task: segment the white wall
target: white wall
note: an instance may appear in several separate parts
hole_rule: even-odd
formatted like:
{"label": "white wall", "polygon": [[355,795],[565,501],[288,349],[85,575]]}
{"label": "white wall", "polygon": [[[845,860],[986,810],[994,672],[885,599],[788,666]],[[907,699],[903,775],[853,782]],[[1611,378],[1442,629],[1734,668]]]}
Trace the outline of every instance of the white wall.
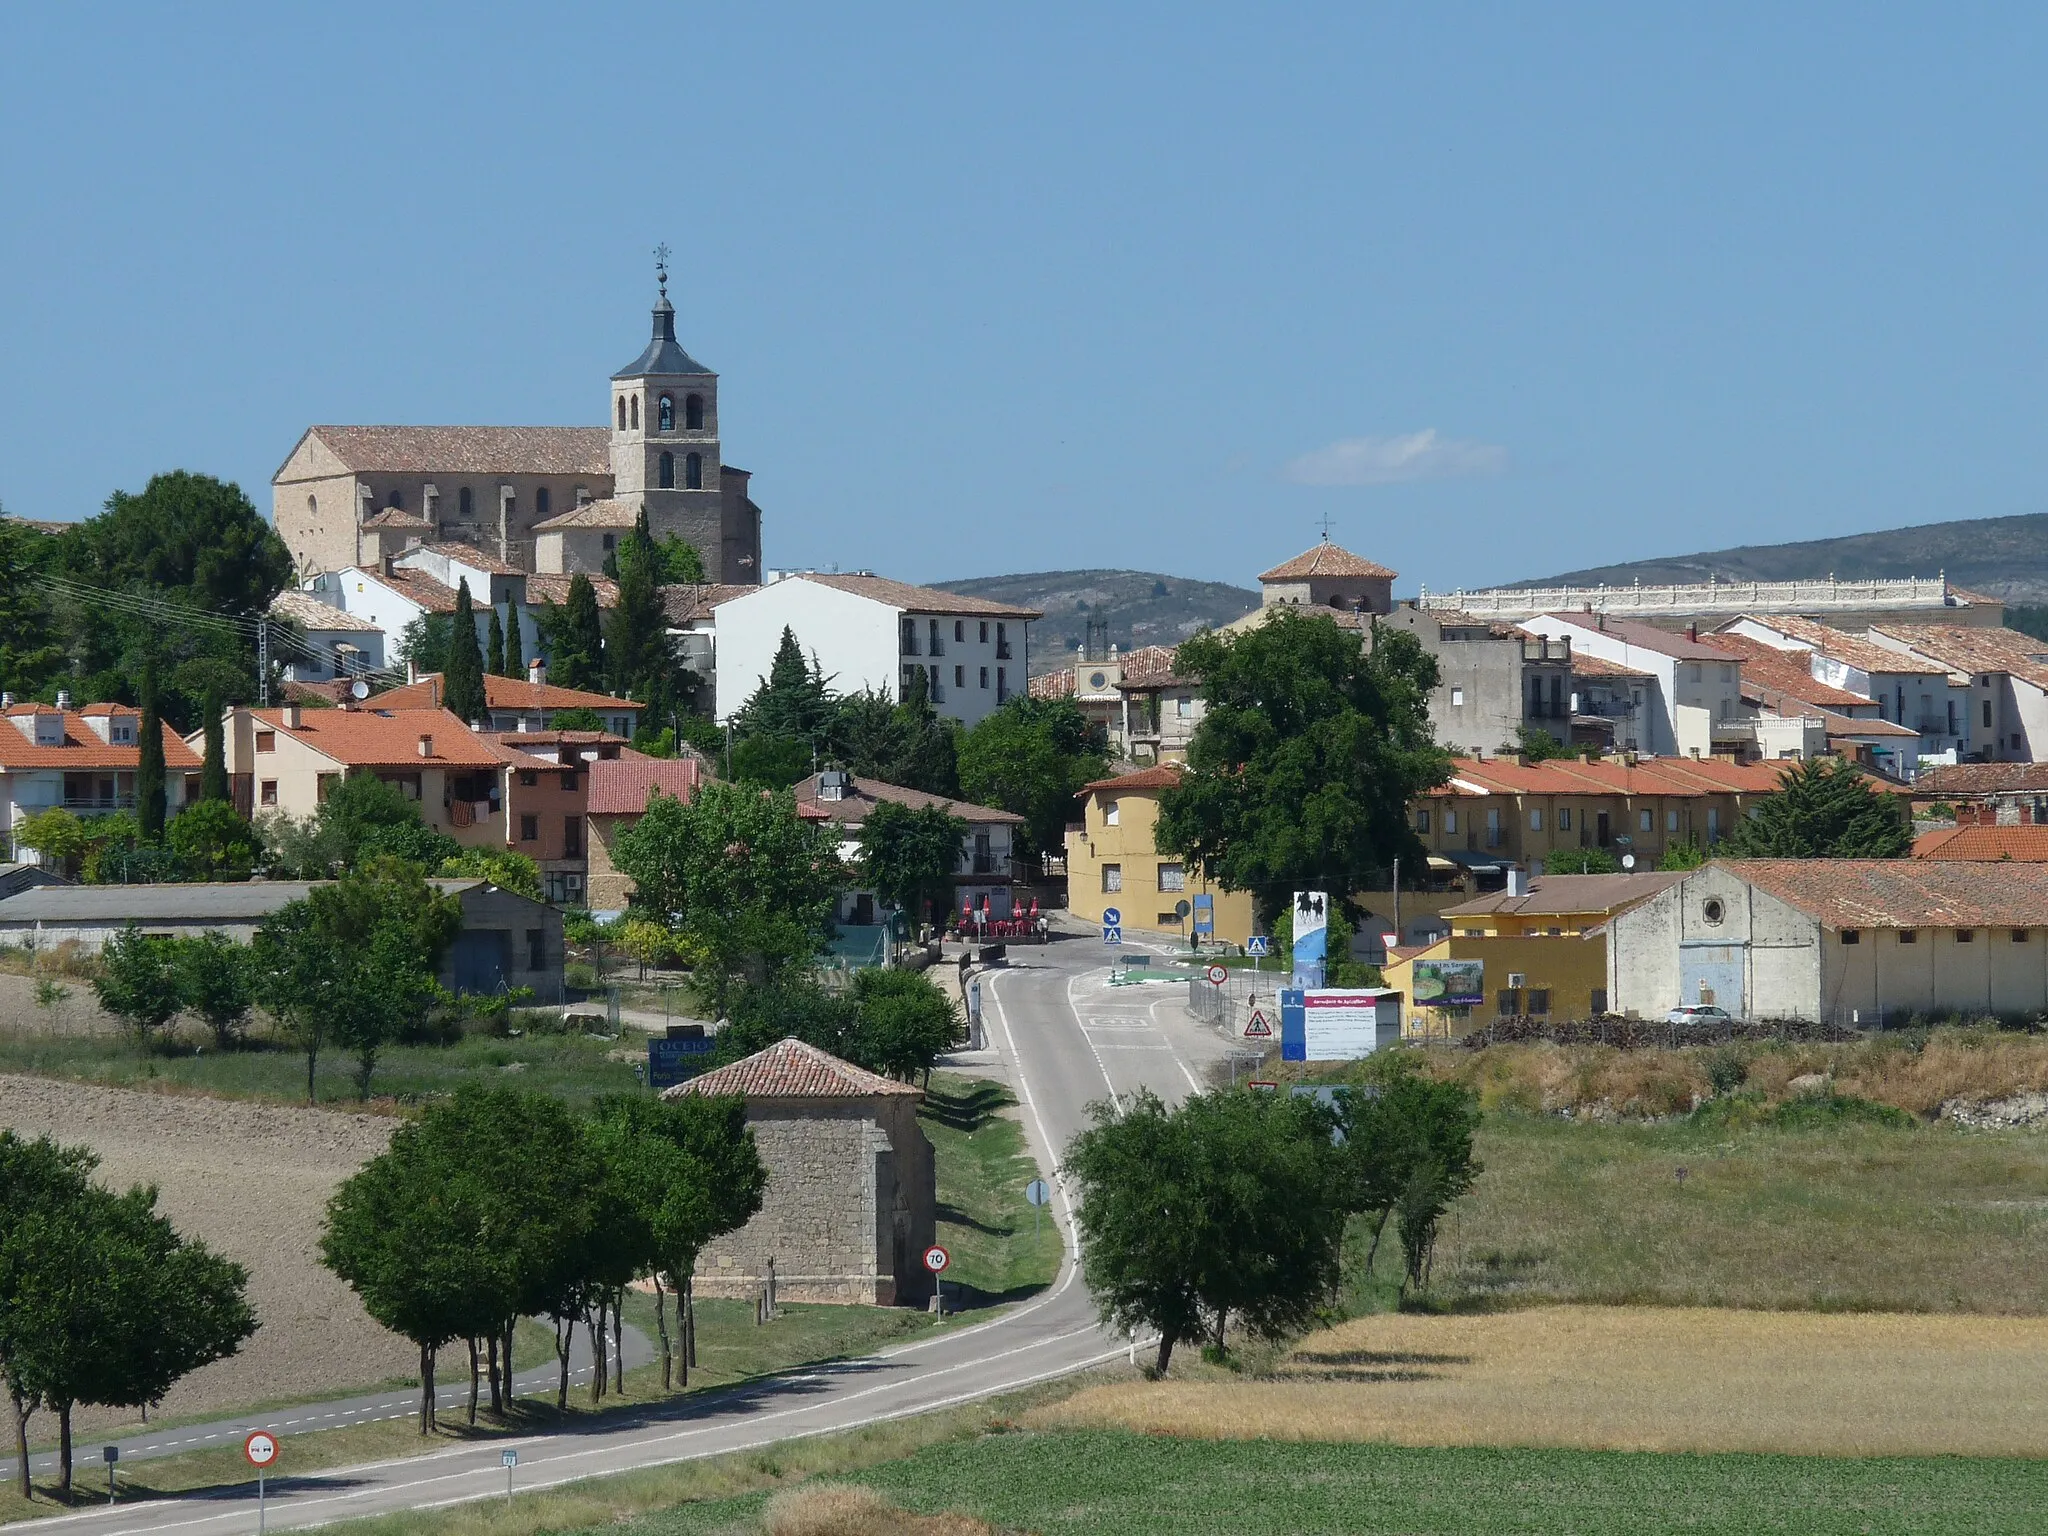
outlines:
{"label": "white wall", "polygon": [[893,607],[793,576],[719,605],[716,611],[717,650],[716,719],[724,724],[762,684],[770,669],[785,626],[793,632],[807,659],[815,652],[833,689],[845,695],[870,687],[898,699],[898,613]]}
{"label": "white wall", "polygon": [[1545,636],[1568,638],[1577,650],[1651,675],[1638,727],[1641,750],[1653,756],[1679,755],[1677,723],[1672,711],[1676,699],[1675,680],[1676,660],[1663,653],[1631,645],[1619,635],[1593,626],[1583,626],[1553,615],[1540,615],[1520,622],[1522,627]]}

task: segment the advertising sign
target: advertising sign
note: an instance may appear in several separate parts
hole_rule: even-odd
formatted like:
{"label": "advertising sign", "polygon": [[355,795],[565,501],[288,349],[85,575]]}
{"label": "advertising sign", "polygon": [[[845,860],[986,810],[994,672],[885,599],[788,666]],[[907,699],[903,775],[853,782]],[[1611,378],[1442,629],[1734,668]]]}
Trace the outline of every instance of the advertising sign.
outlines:
{"label": "advertising sign", "polygon": [[1413,966],[1413,1001],[1418,1007],[1481,1006],[1484,1002],[1484,962],[1480,960],[1416,961]]}
{"label": "advertising sign", "polygon": [[651,1038],[648,1042],[648,1081],[651,1088],[660,1089],[677,1085],[700,1073],[709,1065],[716,1046],[715,1038],[707,1035],[675,1039]]}
{"label": "advertising sign", "polygon": [[1198,894],[1193,897],[1193,932],[1198,935],[1212,935],[1214,931],[1214,907],[1213,896],[1208,894]]}
{"label": "advertising sign", "polygon": [[1292,919],[1293,948],[1292,955],[1292,984],[1296,989],[1319,988],[1324,984],[1327,934],[1327,895],[1319,891],[1295,892]]}
{"label": "advertising sign", "polygon": [[1350,1060],[1372,1054],[1382,1042],[1398,1040],[1400,1027],[1400,994],[1386,989],[1287,989],[1280,992],[1282,1059],[1298,1061]]}

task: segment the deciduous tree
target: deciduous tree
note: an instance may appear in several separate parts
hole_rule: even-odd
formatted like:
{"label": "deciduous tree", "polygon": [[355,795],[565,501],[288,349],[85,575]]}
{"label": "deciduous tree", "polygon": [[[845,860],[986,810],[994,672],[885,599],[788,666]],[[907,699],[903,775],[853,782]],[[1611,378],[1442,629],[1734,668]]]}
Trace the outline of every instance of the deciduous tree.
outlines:
{"label": "deciduous tree", "polygon": [[543,899],[543,884],[537,862],[530,856],[510,850],[465,848],[462,852],[442,861],[438,873],[444,877],[479,879],[487,881],[499,889],[528,897],[537,901]]}
{"label": "deciduous tree", "polygon": [[182,811],[166,828],[165,843],[176,856],[184,878],[213,881],[247,879],[263,852],[263,840],[251,824],[237,813],[226,798],[204,799]]}
{"label": "deciduous tree", "polygon": [[154,1034],[175,1018],[184,1005],[178,980],[175,947],[171,940],[146,935],[132,922],[103,946],[100,973],[93,984],[102,1007],[133,1027],[146,1050]]}
{"label": "deciduous tree", "polygon": [[1105,775],[1106,761],[1104,736],[1070,700],[1037,699],[1018,693],[968,731],[960,744],[958,769],[962,792],[970,801],[1011,811],[1025,818],[1020,853],[1037,854],[1063,849],[1066,824],[1076,813],[1075,797],[1083,785]]}
{"label": "deciduous tree", "polygon": [[181,1006],[203,1019],[212,1031],[217,1048],[224,1050],[238,1044],[255,995],[254,961],[251,949],[213,930],[196,937],[175,941],[173,959]]}
{"label": "deciduous tree", "polygon": [[967,823],[940,806],[911,807],[885,799],[873,806],[862,823],[859,840],[862,878],[887,902],[920,921],[927,917],[931,897],[938,897],[950,904],[953,874],[961,867],[963,841],[968,831]]}

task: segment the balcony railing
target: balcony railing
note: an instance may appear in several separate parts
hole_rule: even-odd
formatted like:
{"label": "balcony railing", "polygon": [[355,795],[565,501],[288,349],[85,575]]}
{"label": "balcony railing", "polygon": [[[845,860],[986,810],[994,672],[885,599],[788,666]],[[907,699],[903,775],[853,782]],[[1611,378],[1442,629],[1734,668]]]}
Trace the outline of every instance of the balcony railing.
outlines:
{"label": "balcony railing", "polygon": [[1957,723],[1950,721],[1947,717],[1938,715],[1924,715],[1917,718],[1915,729],[1923,736],[1945,736],[1959,734]]}
{"label": "balcony railing", "polygon": [[1013,654],[1011,644],[1007,641],[999,641],[996,646],[995,654],[999,660],[1005,660],[1012,659]]}

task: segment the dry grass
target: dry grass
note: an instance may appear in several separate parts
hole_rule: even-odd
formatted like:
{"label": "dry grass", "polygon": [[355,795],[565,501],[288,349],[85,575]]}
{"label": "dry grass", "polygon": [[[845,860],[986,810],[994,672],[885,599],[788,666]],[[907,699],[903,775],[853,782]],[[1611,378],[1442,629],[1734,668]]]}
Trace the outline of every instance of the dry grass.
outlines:
{"label": "dry grass", "polygon": [[1506,1446],[1669,1451],[1741,1451],[1853,1456],[1908,1454],[2048,1456],[2048,1319],[1796,1314],[1684,1309],[1553,1307],[1481,1316],[1382,1315],[1313,1335],[1289,1355],[1270,1380],[1132,1382],[1099,1386],[1032,1412],[1025,1422],[1041,1427],[1120,1428],[1194,1438],[1379,1441],[1412,1446]]}
{"label": "dry grass", "polygon": [[871,1489],[847,1484],[816,1484],[787,1490],[772,1497],[762,1515],[761,1528],[765,1536],[996,1536],[995,1528],[982,1521],[961,1515],[920,1516],[906,1511]]}
{"label": "dry grass", "polygon": [[1791,1081],[1814,1073],[1833,1078],[1835,1090],[1931,1118],[1950,1100],[1993,1101],[2048,1089],[2048,1036],[1972,1028],[1941,1028],[1928,1033],[1906,1032],[1839,1044],[1744,1044],[1727,1047],[1626,1050],[1606,1046],[1502,1045],[1475,1051],[1430,1051],[1427,1058],[1432,1073],[1471,1085],[1487,1110],[1510,1108],[1547,1113],[1610,1110],[1624,1118],[1680,1115],[1714,1094],[1708,1067],[1718,1055],[1740,1061],[1746,1076],[1744,1087],[1774,1104],[1792,1096]]}

